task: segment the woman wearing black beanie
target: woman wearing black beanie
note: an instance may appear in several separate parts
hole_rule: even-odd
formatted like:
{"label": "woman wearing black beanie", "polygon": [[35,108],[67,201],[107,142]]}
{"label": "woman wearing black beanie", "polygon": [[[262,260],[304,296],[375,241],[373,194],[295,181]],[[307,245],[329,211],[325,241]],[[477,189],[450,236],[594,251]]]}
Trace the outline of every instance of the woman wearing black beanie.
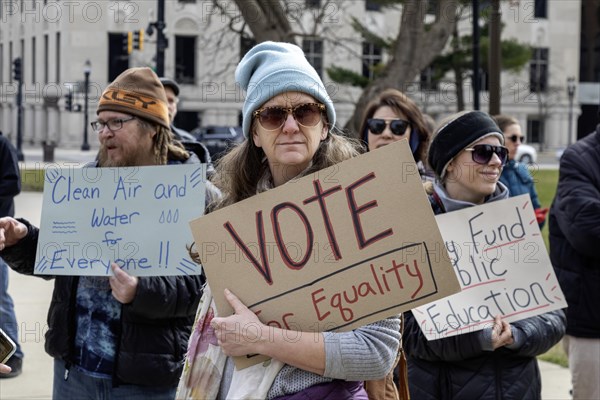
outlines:
{"label": "woman wearing black beanie", "polygon": [[[511,323],[504,321],[501,316],[496,316],[492,327],[478,331],[430,341],[426,339],[412,313],[405,313],[405,330],[403,336],[403,344],[408,360],[408,379],[411,398],[419,399],[541,399],[541,380],[536,356],[545,352],[561,339],[565,331],[565,317],[562,309]],[[498,180],[508,157],[508,149],[503,146],[504,140],[502,132],[489,115],[478,110],[456,114],[444,120],[437,129],[429,149],[428,160],[438,179],[429,194],[429,199],[436,214],[454,211],[481,204],[508,198],[508,189]]]}

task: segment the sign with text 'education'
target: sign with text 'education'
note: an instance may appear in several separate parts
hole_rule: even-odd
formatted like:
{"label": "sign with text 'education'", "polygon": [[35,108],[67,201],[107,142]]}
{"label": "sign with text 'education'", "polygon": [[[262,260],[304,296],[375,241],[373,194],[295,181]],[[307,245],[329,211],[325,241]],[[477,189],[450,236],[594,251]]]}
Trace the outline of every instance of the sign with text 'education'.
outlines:
{"label": "sign with text 'education'", "polygon": [[[231,289],[265,324],[291,330],[311,332],[353,329],[457,292],[459,288],[406,139],[278,187],[197,219],[190,223],[219,315],[229,315],[233,312],[223,294],[225,288]],[[235,362],[240,367],[254,364],[263,358],[250,356]]]}
{"label": "sign with text 'education'", "polygon": [[107,276],[112,274],[110,266],[113,261],[131,275],[143,276],[190,275],[201,274],[201,267],[190,259],[186,246],[193,241],[186,222],[203,214],[205,203],[205,165],[180,165],[116,168],[83,168],[47,169],[45,177],[40,232],[34,273],[44,275],[74,275]]}
{"label": "sign with text 'education'", "polygon": [[455,271],[462,288],[461,292],[432,303],[421,306],[412,310],[426,337],[431,340],[477,331],[491,325],[496,315],[502,315],[506,321],[511,322],[567,307],[567,303],[556,278],[534,214],[529,195],[528,194],[440,215],[436,217]]}

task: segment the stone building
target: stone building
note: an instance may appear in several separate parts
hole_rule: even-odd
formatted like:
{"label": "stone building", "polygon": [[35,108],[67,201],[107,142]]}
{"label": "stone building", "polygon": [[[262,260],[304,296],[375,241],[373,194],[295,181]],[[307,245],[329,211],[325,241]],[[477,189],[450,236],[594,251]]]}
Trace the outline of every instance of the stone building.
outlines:
{"label": "stone building", "polygon": [[[80,148],[86,134],[93,150],[97,147],[97,140],[85,122],[94,120],[97,101],[102,89],[125,68],[136,66],[155,66],[157,29],[147,29],[156,21],[158,1],[116,1],[0,0],[0,130],[15,142],[17,134],[16,82],[13,78],[13,60],[21,57],[23,82],[23,146],[36,146],[51,142],[66,148]],[[600,102],[593,92],[600,93],[599,28],[588,21],[586,37],[596,34],[596,46],[581,52],[582,9],[597,13],[600,6],[599,0],[512,0],[502,3],[503,38],[514,38],[533,47],[530,63],[518,74],[501,73],[501,112],[516,116],[525,128],[529,142],[545,150],[563,148],[569,143],[569,110],[573,113],[573,137],[584,134],[585,128],[578,129],[575,122],[584,106]],[[180,104],[177,125],[189,130],[202,125],[239,125],[243,93],[234,83],[234,70],[241,57],[253,42],[248,33],[242,36],[228,28],[242,28],[241,15],[232,1],[218,1],[225,13],[214,8],[212,1],[166,0],[165,5],[166,36],[169,42],[165,54],[165,75],[176,79],[181,85]],[[355,17],[382,36],[394,37],[399,27],[399,9],[381,9],[372,1],[313,1],[288,1],[289,19],[295,31],[302,33],[298,42],[322,77],[335,102],[341,125],[350,117],[360,93],[359,89],[332,82],[325,69],[332,65],[344,66],[366,76],[373,72],[369,67],[387,59],[385,51],[362,38],[351,26],[351,17]],[[428,112],[438,119],[457,110],[451,75],[432,86],[424,70],[410,87],[402,88]],[[586,61],[585,78],[591,81],[577,87],[571,110],[567,88],[567,79],[573,76],[578,84],[583,57]],[[143,48],[127,51],[127,32],[141,32]],[[466,108],[472,108],[473,98],[470,82],[466,82],[462,89],[466,99]],[[89,72],[88,100],[88,119],[84,118],[85,72]],[[460,31],[469,34],[471,23],[467,19],[459,25]],[[484,89],[481,93],[481,109],[486,111],[488,94]],[[72,93],[72,108],[68,111],[67,96]],[[317,25],[315,16],[320,12],[321,18]],[[238,17],[232,24],[230,17]]]}

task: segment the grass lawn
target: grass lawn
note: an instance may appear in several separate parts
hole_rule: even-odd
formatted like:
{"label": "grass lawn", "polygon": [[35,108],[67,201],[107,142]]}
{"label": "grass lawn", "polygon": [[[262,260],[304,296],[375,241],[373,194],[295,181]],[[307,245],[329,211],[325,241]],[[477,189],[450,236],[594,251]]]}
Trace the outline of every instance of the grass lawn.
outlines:
{"label": "grass lawn", "polygon": [[44,175],[45,171],[41,167],[36,169],[23,169],[19,172],[21,173],[22,191],[43,191]]}
{"label": "grass lawn", "polygon": [[[558,177],[558,170],[532,170],[532,175],[534,179],[539,199],[542,207],[550,207],[551,204],[556,192]],[[546,353],[539,356],[539,359],[558,364],[564,367],[568,367],[568,360],[562,346],[562,340]],[[547,221],[542,230],[542,233],[547,250],[548,248],[548,223]]]}

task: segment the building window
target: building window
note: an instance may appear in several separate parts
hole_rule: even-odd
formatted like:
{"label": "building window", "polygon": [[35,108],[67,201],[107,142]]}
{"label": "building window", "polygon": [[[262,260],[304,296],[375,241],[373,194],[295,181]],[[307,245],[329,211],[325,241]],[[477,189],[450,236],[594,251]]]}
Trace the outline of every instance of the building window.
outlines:
{"label": "building window", "polygon": [[438,13],[439,4],[439,0],[429,0],[427,4],[427,9],[426,13],[430,15],[437,15]]}
{"label": "building window", "polygon": [[365,3],[365,9],[368,11],[380,11],[381,9],[381,4],[379,4],[379,2],[371,0],[372,1],[366,0]]}
{"label": "building window", "polygon": [[61,67],[60,63],[61,59],[60,60],[61,39],[60,32],[57,32],[56,35],[55,51],[56,67],[56,77],[55,81],[56,83],[60,83],[60,67]]}
{"label": "building window", "polygon": [[434,76],[434,70],[432,66],[427,67],[421,71],[420,78],[420,91],[438,91],[439,82]]}
{"label": "building window", "polygon": [[242,34],[240,37],[240,61],[248,51],[257,44],[256,40],[254,38],[246,36]]}
{"label": "building window", "polygon": [[323,63],[323,40],[315,38],[316,39],[303,39],[302,47],[306,57],[309,62],[315,69],[318,75],[322,77]]}
{"label": "building window", "polygon": [[196,76],[196,36],[175,36],[175,78],[179,83],[186,84],[194,84]]}
{"label": "building window", "polygon": [[[1,42],[0,44],[0,82],[4,82],[4,56],[3,49],[4,51],[4,46]],[[9,69],[10,71],[10,66]],[[0,5],[1,7],[1,3]]]}
{"label": "building window", "polygon": [[127,34],[119,33],[109,33],[108,43],[109,42],[107,58],[108,62],[108,82],[112,82],[116,77],[124,71],[129,68],[129,56],[127,53],[126,45],[123,38]]}
{"label": "building window", "polygon": [[362,75],[367,78],[373,79],[375,74],[375,67],[382,63],[382,51],[381,47],[369,42],[363,42],[362,63]]}
{"label": "building window", "polygon": [[44,36],[44,67],[43,65],[44,71],[44,83],[47,84],[49,79],[49,70],[48,66],[49,58],[49,37],[46,33]]}
{"label": "building window", "polygon": [[34,37],[32,38],[31,61],[31,71],[32,83],[35,84],[36,82],[36,38]]}
{"label": "building window", "polygon": [[13,43],[11,40],[9,43],[9,53],[8,57],[9,73],[9,83],[13,83],[12,63],[13,59]]}
{"label": "building window", "polygon": [[529,117],[527,121],[527,136],[528,142],[533,143],[540,143],[542,139],[542,121],[535,117]]}
{"label": "building window", "polygon": [[534,17],[537,18],[547,18],[547,0],[535,0],[534,9]]}
{"label": "building window", "polygon": [[546,92],[548,88],[548,72],[549,48],[532,48],[532,58],[530,62],[530,92]]}
{"label": "building window", "polygon": [[320,8],[321,6],[321,1],[319,0],[305,0],[305,7],[308,8]]}

